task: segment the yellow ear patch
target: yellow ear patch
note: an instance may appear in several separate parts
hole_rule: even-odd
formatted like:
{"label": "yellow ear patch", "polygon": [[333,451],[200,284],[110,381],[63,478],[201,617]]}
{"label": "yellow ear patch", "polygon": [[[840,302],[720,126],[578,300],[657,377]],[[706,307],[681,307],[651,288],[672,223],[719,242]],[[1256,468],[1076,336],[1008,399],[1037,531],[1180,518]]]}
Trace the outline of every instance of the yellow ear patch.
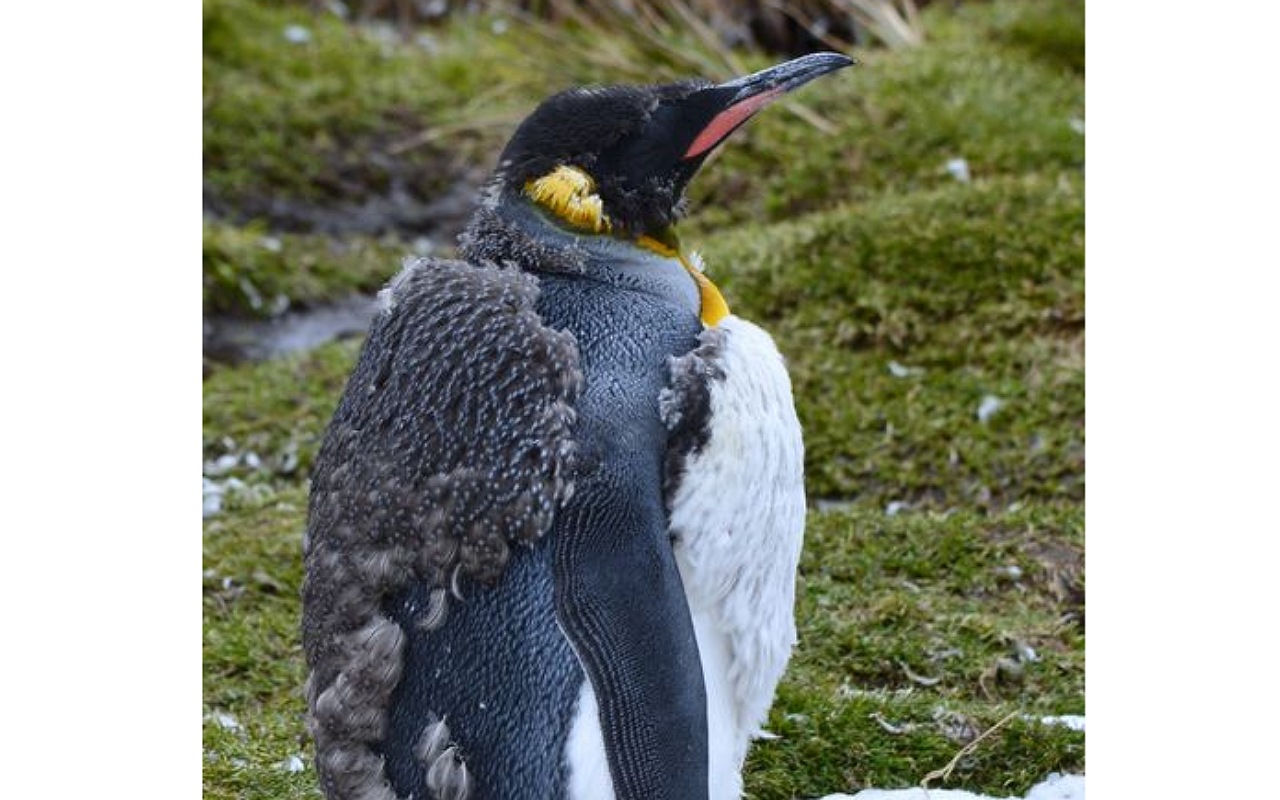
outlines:
{"label": "yellow ear patch", "polygon": [[592,178],[579,168],[562,164],[550,173],[525,184],[524,191],[527,196],[571,226],[597,234],[611,232],[611,222],[604,213],[601,199],[595,192],[595,183]]}

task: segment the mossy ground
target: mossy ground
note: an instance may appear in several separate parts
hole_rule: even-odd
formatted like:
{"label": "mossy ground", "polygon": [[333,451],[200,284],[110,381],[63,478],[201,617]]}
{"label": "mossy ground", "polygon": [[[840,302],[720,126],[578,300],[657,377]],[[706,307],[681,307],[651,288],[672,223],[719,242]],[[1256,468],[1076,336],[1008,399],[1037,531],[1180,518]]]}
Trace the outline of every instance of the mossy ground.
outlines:
{"label": "mossy ground", "polygon": [[294,306],[314,306],[352,292],[372,293],[381,287],[406,254],[404,243],[364,237],[349,237],[341,240],[322,235],[269,233],[262,222],[241,226],[208,220],[203,229],[203,303],[206,313],[261,316],[269,316]]}
{"label": "mossy ground", "polygon": [[[1084,770],[1084,734],[1038,722],[1038,716],[1084,712],[1083,554],[1084,438],[1083,134],[1083,5],[1062,1],[941,7],[926,16],[930,42],[918,51],[860,53],[863,66],[807,88],[792,101],[827,120],[825,132],[784,109],[770,111],[742,131],[695,183],[684,241],[704,248],[709,269],[737,312],[770,328],[789,361],[806,438],[811,515],[798,584],[799,645],[770,717],[776,740],[758,742],[748,763],[747,794],[760,800],[917,783],[980,732],[1012,712],[1014,719],[960,762],[947,785],[996,794],[1019,794],[1050,772]],[[433,32],[430,45],[395,41],[298,10],[238,0],[205,3],[205,189],[216,215],[205,226],[205,312],[262,315],[376,288],[396,271],[410,246],[396,239],[275,231],[266,197],[332,207],[405,180],[427,199],[460,175],[488,167],[510,126],[541,96],[563,84],[637,78],[620,64],[611,68],[598,41],[578,65],[548,43],[573,40],[574,32],[494,33],[490,18],[463,19]],[[204,453],[216,480],[241,482],[204,526],[204,795],[214,798],[317,797],[299,694],[304,675],[297,628],[307,471],[360,343],[348,341],[262,364],[212,367],[204,383]],[[966,158],[973,181],[960,183],[944,167],[950,158]],[[306,25],[312,38],[296,45],[282,35],[287,24]],[[981,420],[977,410],[986,397],[1000,398],[998,410]]]}

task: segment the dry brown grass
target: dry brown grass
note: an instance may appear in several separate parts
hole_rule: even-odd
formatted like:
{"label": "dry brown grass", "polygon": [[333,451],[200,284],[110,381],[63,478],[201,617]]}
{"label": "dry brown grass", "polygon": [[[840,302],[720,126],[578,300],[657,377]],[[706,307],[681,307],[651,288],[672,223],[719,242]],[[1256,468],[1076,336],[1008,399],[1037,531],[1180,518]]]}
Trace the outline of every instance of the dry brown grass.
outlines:
{"label": "dry brown grass", "polygon": [[384,20],[394,22],[407,37],[419,25],[437,23],[455,13],[498,13],[563,23],[590,29],[599,26],[646,40],[672,57],[693,59],[686,66],[708,71],[696,56],[670,52],[682,36],[672,36],[673,29],[694,34],[709,49],[731,63],[734,48],[747,48],[794,55],[822,48],[845,50],[854,45],[876,42],[891,48],[914,47],[924,40],[918,9],[930,0],[804,0],[795,3],[776,0],[514,0],[480,0],[462,3],[443,0],[351,0],[348,4],[331,0],[305,0],[318,12],[339,14],[355,21]]}

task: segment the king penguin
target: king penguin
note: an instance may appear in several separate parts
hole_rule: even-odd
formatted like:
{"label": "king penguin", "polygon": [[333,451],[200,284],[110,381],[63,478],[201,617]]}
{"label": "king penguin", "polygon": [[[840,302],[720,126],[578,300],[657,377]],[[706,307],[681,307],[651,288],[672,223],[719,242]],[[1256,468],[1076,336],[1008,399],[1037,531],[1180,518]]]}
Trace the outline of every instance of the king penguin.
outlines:
{"label": "king penguin", "polygon": [[687,184],[711,151],[770,101],[853,60],[819,52],[720,85],[697,79],[665,85],[574,89],[549,97],[515,130],[459,244],[459,260],[411,260],[380,294],[380,308],[314,462],[304,549],[302,642],[310,671],[305,694],[320,784],[326,797],[368,800],[678,800],[739,798],[748,743],[760,730],[794,643],[794,584],[804,524],[803,446],[785,366],[769,334],[737,316],[675,233]]}

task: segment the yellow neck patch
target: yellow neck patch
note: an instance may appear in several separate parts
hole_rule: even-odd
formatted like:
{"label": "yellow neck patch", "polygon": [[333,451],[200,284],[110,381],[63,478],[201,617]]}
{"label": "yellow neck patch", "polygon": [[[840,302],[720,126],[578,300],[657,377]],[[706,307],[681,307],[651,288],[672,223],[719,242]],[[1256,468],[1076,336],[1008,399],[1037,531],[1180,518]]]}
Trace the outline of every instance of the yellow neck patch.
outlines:
{"label": "yellow neck patch", "polygon": [[700,296],[700,318],[705,326],[714,327],[730,313],[726,300],[712,281],[696,267],[691,262],[678,248],[652,237],[642,235],[635,241],[641,246],[663,257],[677,259],[694,280],[698,287]]}
{"label": "yellow neck patch", "polygon": [[[595,234],[607,234],[612,232],[612,223],[604,213],[602,200],[595,192],[595,182],[587,173],[577,167],[562,165],[546,175],[527,182],[523,192],[536,203],[573,228]],[[683,254],[673,234],[662,240],[644,234],[635,240],[636,244],[663,257],[678,260],[698,286],[700,298],[700,318],[704,325],[713,327],[730,314],[726,301],[715,285]]]}
{"label": "yellow neck patch", "polygon": [[595,192],[595,182],[587,173],[575,167],[562,165],[546,175],[526,183],[524,193],[541,206],[572,227],[597,234],[611,232],[611,222],[604,213],[601,199]]}

